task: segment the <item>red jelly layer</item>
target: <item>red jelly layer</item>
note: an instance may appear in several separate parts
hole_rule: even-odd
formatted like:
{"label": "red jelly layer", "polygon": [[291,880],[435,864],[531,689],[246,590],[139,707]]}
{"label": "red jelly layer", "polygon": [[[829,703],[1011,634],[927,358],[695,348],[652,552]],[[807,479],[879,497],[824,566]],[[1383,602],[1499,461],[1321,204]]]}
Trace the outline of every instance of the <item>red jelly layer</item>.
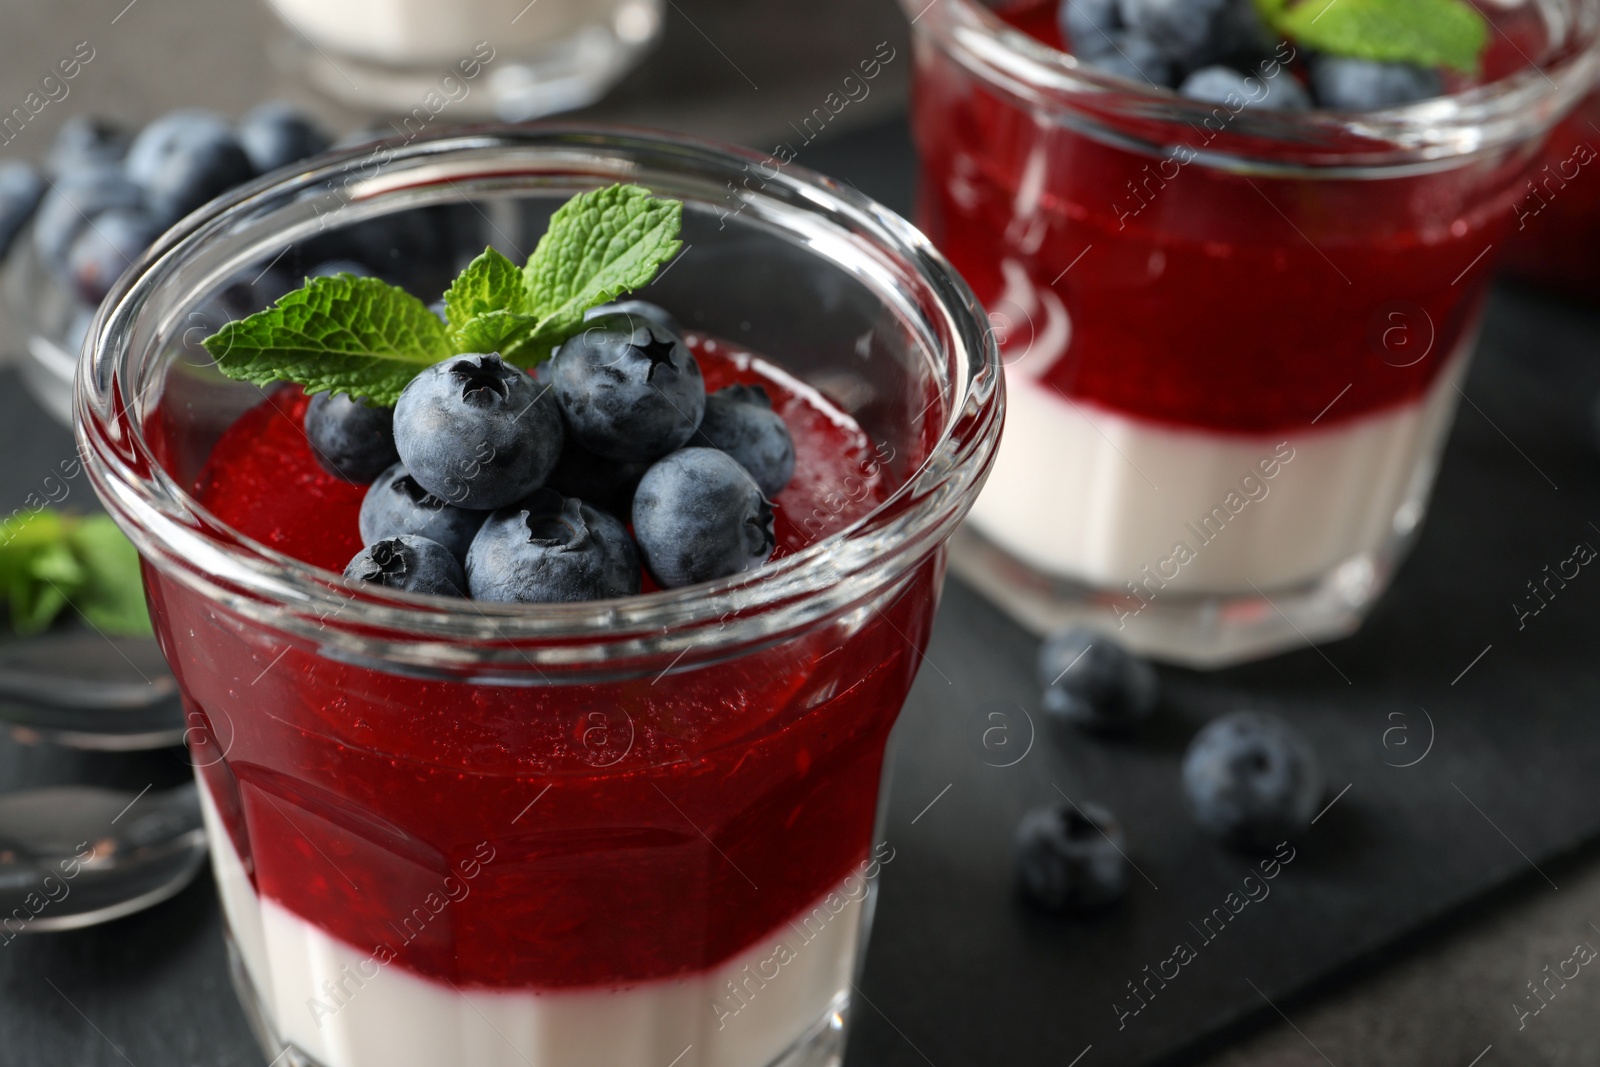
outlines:
{"label": "red jelly layer", "polygon": [[[806,633],[714,666],[593,684],[511,687],[400,677],[295,645],[154,571],[147,573],[158,632],[201,732],[197,763],[259,892],[346,942],[418,973],[463,985],[526,988],[612,987],[710,969],[779,927],[860,868],[870,850],[884,746],[926,644],[940,562],[935,556],[916,567],[875,609],[820,622]],[[202,500],[219,518],[291,555],[332,567],[355,550],[355,508],[361,492],[320,474],[294,419],[304,400],[292,394],[276,396],[241,418],[218,442],[201,483]],[[708,384],[760,381],[796,437],[801,472],[778,502],[790,514],[826,514],[837,529],[880,497],[882,479],[860,428],[748,358],[700,344]],[[783,542],[791,552],[809,535],[791,520]]]}
{"label": "red jelly layer", "polygon": [[[1001,324],[1009,363],[1031,358],[1029,372],[1067,397],[1172,425],[1252,434],[1331,423],[1420,400],[1473,327],[1527,167],[1524,158],[1493,158],[1435,173],[1377,179],[1290,178],[1228,173],[1194,160],[1162,159],[1115,146],[1024,109],[933,49],[919,50],[912,119],[922,161],[918,221],[967,278]],[[1061,45],[1053,1],[1006,8],[1002,17],[1055,48]],[[1062,354],[1031,350],[1045,334],[1051,300],[1057,298],[1071,320],[1070,344]],[[1013,264],[1011,299],[1007,298],[1006,263]]]}

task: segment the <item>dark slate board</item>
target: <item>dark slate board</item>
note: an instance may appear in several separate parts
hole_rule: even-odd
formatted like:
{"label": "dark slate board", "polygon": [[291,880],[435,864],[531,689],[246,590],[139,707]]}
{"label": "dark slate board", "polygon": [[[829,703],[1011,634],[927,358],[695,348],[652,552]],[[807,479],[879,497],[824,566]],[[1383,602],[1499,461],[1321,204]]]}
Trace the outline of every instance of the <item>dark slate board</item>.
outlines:
{"label": "dark slate board", "polygon": [[[1600,486],[1591,403],[1600,390],[1600,317],[1526,294],[1502,290],[1494,300],[1469,396],[1452,439],[1432,516],[1395,588],[1357,638],[1210,675],[1165,670],[1168,698],[1152,728],[1136,741],[1108,744],[1045,729],[1031,678],[1035,642],[954,581],[902,722],[885,836],[897,853],[887,866],[849,1051],[855,1067],[997,1063],[1067,1067],[1092,1044],[1080,1067],[1177,1060],[1273,1013],[1277,1006],[1510,886],[1540,893],[1563,873],[1557,859],[1600,836],[1600,660],[1593,653],[1600,575],[1587,568],[1520,633],[1510,603],[1581,539],[1600,545]],[[208,880],[149,912],[97,929],[25,939],[0,947],[0,1064],[235,1066],[260,1063],[226,979],[218,909]],[[1201,839],[1183,815],[1176,770],[1186,740],[1205,717],[1240,706],[1267,707],[1295,718],[1319,745],[1335,789],[1351,786],[1315,827],[1259,904],[1250,904],[1209,944],[1191,929],[1240,886],[1251,865]],[[1021,906],[1011,891],[1009,839],[1022,810],[1058,798],[1057,791],[1111,805],[1126,823],[1137,874],[1126,906],[1093,920],[1048,919]],[[186,768],[181,753],[86,757],[0,743],[0,789],[71,776],[133,788],[181,780]],[[70,438],[29,405],[9,372],[0,378],[0,506],[13,507],[71,447]],[[833,173],[904,212],[914,165],[900,126],[809,146],[799,162]],[[1197,956],[1119,1032],[1114,1004],[1182,940]],[[972,740],[975,717],[1008,709],[1021,747],[1032,715],[1033,748],[1011,768]],[[1492,1020],[1462,1019],[1490,1040],[1501,1028]]]}

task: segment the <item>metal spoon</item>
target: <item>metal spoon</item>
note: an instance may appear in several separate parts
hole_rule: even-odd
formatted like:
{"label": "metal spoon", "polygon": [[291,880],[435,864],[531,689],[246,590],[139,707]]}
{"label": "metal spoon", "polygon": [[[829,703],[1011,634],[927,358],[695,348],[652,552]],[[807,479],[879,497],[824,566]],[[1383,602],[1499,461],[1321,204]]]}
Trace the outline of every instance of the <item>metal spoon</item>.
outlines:
{"label": "metal spoon", "polygon": [[87,629],[69,629],[0,645],[0,722],[8,725],[13,738],[22,743],[49,742],[73,748],[102,751],[132,751],[158,748],[184,743],[186,725],[177,686],[154,639],[108,639]]}
{"label": "metal spoon", "polygon": [[163,792],[138,794],[89,786],[48,787],[0,795],[0,945],[20,934],[76,929],[132,914],[175,895],[191,881],[204,862],[207,850],[196,784],[190,783]]}

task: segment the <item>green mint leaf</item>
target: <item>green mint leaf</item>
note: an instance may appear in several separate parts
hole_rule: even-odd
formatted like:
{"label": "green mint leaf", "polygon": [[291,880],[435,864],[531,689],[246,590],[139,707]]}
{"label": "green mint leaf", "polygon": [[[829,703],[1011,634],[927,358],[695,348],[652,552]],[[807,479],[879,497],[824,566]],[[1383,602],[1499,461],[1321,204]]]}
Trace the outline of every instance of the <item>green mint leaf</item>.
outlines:
{"label": "green mint leaf", "polygon": [[[524,314],[528,310],[522,272],[511,260],[493,248],[489,248],[471,262],[454,281],[444,296],[447,324],[453,337],[458,337],[475,317],[497,312]],[[458,343],[457,352],[481,351]]]}
{"label": "green mint leaf", "polygon": [[4,595],[14,631],[28,636],[45,630],[70,605],[101,631],[114,636],[147,636],[153,632],[147,612],[137,551],[111,519],[103,515],[78,519],[47,509],[0,523],[0,592]]}
{"label": "green mint leaf", "polygon": [[1259,10],[1271,26],[1303,46],[1332,54],[1386,62],[1403,62],[1425,67],[1449,67],[1467,73],[1475,72],[1489,37],[1489,22],[1466,0],[1301,0],[1292,4],[1287,0],[1256,0]]}
{"label": "green mint leaf", "polygon": [[490,311],[473,317],[454,335],[457,351],[462,352],[483,353],[496,352],[509,361],[515,362],[515,355],[520,349],[522,343],[533,330],[538,320],[534,316],[508,311]]}
{"label": "green mint leaf", "polygon": [[660,266],[679,252],[682,202],[659,198],[638,185],[614,185],[575,196],[554,213],[549,227],[524,269],[528,309],[539,317],[538,327],[518,348],[515,361],[527,366],[549,357],[550,348],[579,327],[585,311],[650,282]]}
{"label": "green mint leaf", "polygon": [[75,561],[64,548],[65,522],[54,511],[41,511],[7,520],[0,528],[0,592],[4,595],[13,629],[22,634],[32,634],[44,630],[66,605],[69,593],[75,590],[82,576],[74,573]]}
{"label": "green mint leaf", "polygon": [[84,578],[70,598],[73,607],[92,624],[107,634],[115,636],[147,636],[153,633],[148,613],[138,555],[133,545],[107,515],[87,517],[69,528],[69,542]]}
{"label": "green mint leaf", "polygon": [[325,390],[363,396],[380,405],[394,404],[403,388],[422,368],[455,355],[444,324],[417,298],[380,280],[343,274],[309,280],[305,286],[282,297],[273,307],[230,324],[203,342],[224,375],[264,386],[279,381],[294,381],[313,393]]}

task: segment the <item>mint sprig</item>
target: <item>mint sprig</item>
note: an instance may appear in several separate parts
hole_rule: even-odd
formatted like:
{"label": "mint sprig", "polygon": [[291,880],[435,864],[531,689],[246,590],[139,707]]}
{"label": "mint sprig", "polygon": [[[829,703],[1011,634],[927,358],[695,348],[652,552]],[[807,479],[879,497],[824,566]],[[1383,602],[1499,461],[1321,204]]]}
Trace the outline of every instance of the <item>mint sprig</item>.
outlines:
{"label": "mint sprig", "polygon": [[4,596],[13,630],[28,636],[43,631],[69,606],[102,631],[113,636],[146,636],[152,632],[145,601],[137,551],[109,517],[101,515],[81,518],[46,509],[0,522],[0,591]]}
{"label": "mint sprig", "polygon": [[280,298],[273,307],[227,325],[203,343],[227,376],[263,386],[282,381],[295,381],[309,392],[330,391],[365,396],[380,405],[393,404],[407,383],[423,368],[454,355],[444,324],[417,298],[380,280],[345,274],[309,279],[305,286]]}
{"label": "mint sprig", "polygon": [[581,328],[584,312],[648,283],[680,247],[682,203],[657,197],[636,185],[613,185],[576,196],[557,210],[527,265],[521,268],[492,247],[473,260],[445,292],[443,323],[415,296],[379,280],[348,275],[313,279],[266,310],[229,324],[204,342],[223,374],[260,385],[291,380],[313,393],[325,390],[363,396],[380,405],[393,404],[407,383],[424,367],[462,353],[497,352],[509,362],[529,368],[549,358],[555,346]]}
{"label": "mint sprig", "polygon": [[1489,38],[1489,24],[1474,6],[1462,0],[1256,0],[1257,8],[1270,27],[1303,46],[1330,54],[1387,62],[1403,62],[1425,67],[1449,67],[1469,74],[1476,71]]}

